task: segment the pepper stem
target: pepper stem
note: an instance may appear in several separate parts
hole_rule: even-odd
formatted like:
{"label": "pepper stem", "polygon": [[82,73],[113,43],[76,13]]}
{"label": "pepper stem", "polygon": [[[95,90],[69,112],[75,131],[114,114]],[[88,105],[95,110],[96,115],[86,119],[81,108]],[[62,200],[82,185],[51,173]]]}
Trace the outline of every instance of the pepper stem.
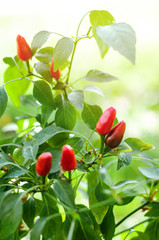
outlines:
{"label": "pepper stem", "polygon": [[46,177],[47,176],[42,176],[42,184],[45,185]]}
{"label": "pepper stem", "polygon": [[72,175],[71,171],[68,171],[68,177],[70,184],[72,180],[71,174]]}
{"label": "pepper stem", "polygon": [[100,145],[100,154],[103,154],[104,145],[105,135],[100,135],[101,142]]}

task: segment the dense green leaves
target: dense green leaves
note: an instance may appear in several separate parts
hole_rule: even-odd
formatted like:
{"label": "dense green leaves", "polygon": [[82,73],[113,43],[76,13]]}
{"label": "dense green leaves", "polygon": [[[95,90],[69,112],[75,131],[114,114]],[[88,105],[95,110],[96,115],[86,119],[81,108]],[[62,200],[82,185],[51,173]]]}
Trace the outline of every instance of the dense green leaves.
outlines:
{"label": "dense green leaves", "polygon": [[[103,204],[103,206],[98,206],[99,201],[97,200],[95,192],[97,187],[99,183],[99,173],[96,171],[95,171],[88,174],[88,187],[89,203],[89,207],[90,207],[93,214],[98,224],[101,224],[103,220],[105,215],[107,212],[109,207],[108,206]],[[95,205],[96,205],[96,207],[92,207]]]}
{"label": "dense green leaves", "polygon": [[70,184],[67,182],[63,180],[55,180],[53,187],[54,191],[60,200],[65,204],[73,208],[74,208],[75,205],[74,200],[74,194]]}
{"label": "dense green leaves", "polygon": [[102,83],[111,81],[116,80],[117,80],[117,78],[109,74],[102,72],[98,70],[91,70],[86,74],[87,75],[81,78],[88,81],[97,82],[98,82]]}
{"label": "dense green leaves", "polygon": [[36,58],[40,61],[46,63],[50,63],[52,59],[53,55],[53,53],[54,49],[51,47],[45,47],[47,48],[43,48],[38,51],[35,55]]}
{"label": "dense green leaves", "polygon": [[98,26],[96,30],[97,34],[101,39],[104,43],[105,43],[110,47],[111,47],[125,57],[133,64],[135,63],[135,48],[136,40],[135,33],[131,26],[125,23],[113,23],[113,24],[106,26]]}
{"label": "dense green leaves", "polygon": [[126,153],[122,152],[121,152],[118,157],[118,162],[117,169],[118,171],[121,167],[130,165],[132,158],[131,154],[129,153],[124,152]]}
{"label": "dense green leaves", "polygon": [[148,143],[146,143],[141,140],[137,138],[127,138],[126,140],[125,138],[125,142],[132,148],[132,153],[142,152],[143,151],[148,150],[153,148],[153,145],[152,145]]}
{"label": "dense green leaves", "polygon": [[54,71],[55,71],[59,68],[66,62],[70,55],[73,49],[73,40],[71,38],[67,38],[65,37],[61,39],[57,42],[57,43],[54,50],[54,56],[53,54],[54,60]]}
{"label": "dense green leaves", "polygon": [[157,218],[148,224],[148,225],[145,232],[149,237],[150,239],[157,240],[159,239],[159,217]]}
{"label": "dense green leaves", "polygon": [[27,160],[31,160],[35,162],[36,161],[36,157],[38,150],[39,146],[36,140],[33,138],[29,136],[28,135],[25,139],[25,142],[23,148],[23,157],[25,158],[25,162],[26,164]]}
{"label": "dense green leaves", "polygon": [[32,227],[34,223],[35,211],[35,203],[33,198],[31,196],[23,205],[23,218],[25,222],[29,228],[33,228]]}
{"label": "dense green leaves", "polygon": [[115,221],[113,212],[113,208],[114,207],[110,206],[107,213],[106,214],[101,224],[100,223],[100,228],[102,233],[105,238],[105,239],[109,240],[113,240],[112,239],[114,235],[115,229]]}
{"label": "dense green leaves", "polygon": [[22,203],[20,195],[18,194],[10,193],[12,194],[8,194],[3,200],[0,207],[0,238],[2,239],[10,235],[15,232],[19,225],[22,217]]}
{"label": "dense green leaves", "polygon": [[37,33],[34,37],[31,44],[31,47],[33,55],[34,55],[37,50],[37,49],[41,48],[44,43],[46,42],[49,37],[51,33],[47,31],[41,31]]}
{"label": "dense green leaves", "polygon": [[141,173],[148,178],[159,179],[159,167],[140,167],[138,168]]}
{"label": "dense green leaves", "polygon": [[[7,62],[9,65],[9,66],[4,73],[4,83],[6,83],[12,80],[17,79],[16,81],[11,82],[6,85],[5,90],[6,88],[7,93],[14,104],[15,106],[19,106],[20,102],[20,95],[23,95],[27,90],[30,85],[30,81],[22,76],[29,74],[28,73],[26,69],[25,64],[25,63],[20,60],[16,57],[13,59],[11,58],[7,60]],[[13,90],[14,88],[14,92]]]}
{"label": "dense green leaves", "polygon": [[85,102],[84,103],[84,107],[82,113],[82,118],[83,120],[90,129],[94,130],[96,127],[96,125],[99,119],[102,114],[102,110],[99,106],[95,105],[90,105]]}
{"label": "dense green leaves", "polygon": [[58,110],[57,111],[55,115],[55,121],[56,125],[62,127],[66,129],[71,130],[74,128],[76,121],[76,112],[74,108],[70,102],[64,100],[63,99],[62,104]]}
{"label": "dense green leaves", "polygon": [[76,107],[80,109],[82,109],[83,105],[84,95],[83,97],[83,92],[78,90],[77,91],[71,92],[68,96],[69,101]]}
{"label": "dense green leaves", "polygon": [[0,88],[0,118],[2,116],[6,108],[8,99],[6,92],[3,86],[1,87]]}
{"label": "dense green leaves", "polygon": [[33,93],[34,96],[41,104],[50,106],[50,108],[51,106],[53,110],[55,106],[54,105],[54,101],[52,91],[50,86],[46,81],[42,80],[39,80],[34,82]]}
{"label": "dense green leaves", "polygon": [[39,62],[35,64],[35,69],[46,81],[51,82],[52,82],[52,78],[50,72],[50,67],[47,63],[41,62]]}
{"label": "dense green leaves", "polygon": [[92,25],[92,30],[94,35],[95,35],[94,37],[97,43],[101,54],[101,59],[102,57],[103,59],[106,54],[109,48],[105,42],[100,39],[100,37],[96,34],[96,30],[97,26],[105,26],[111,24],[115,21],[113,17],[108,11],[102,10],[103,11],[93,10],[95,11],[91,11],[89,17],[90,17],[90,21]]}

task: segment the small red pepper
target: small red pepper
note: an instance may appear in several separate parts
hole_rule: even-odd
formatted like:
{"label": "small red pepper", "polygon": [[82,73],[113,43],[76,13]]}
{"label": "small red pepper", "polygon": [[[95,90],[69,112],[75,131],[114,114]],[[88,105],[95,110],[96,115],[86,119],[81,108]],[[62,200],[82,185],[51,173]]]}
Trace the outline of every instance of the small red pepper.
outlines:
{"label": "small red pepper", "polygon": [[97,121],[96,129],[99,134],[104,135],[108,134],[111,129],[112,126],[115,119],[116,113],[116,109],[112,108],[114,107],[109,107],[109,108],[105,110],[103,114],[101,116],[98,122]]}
{"label": "small red pepper", "polygon": [[113,128],[111,130],[108,134],[105,140],[105,143],[107,147],[112,148],[116,148],[121,142],[125,131],[126,125],[127,124],[123,121],[120,122]]}
{"label": "small red pepper", "polygon": [[23,61],[27,61],[32,58],[32,51],[30,47],[26,41],[25,38],[20,35],[17,35],[16,41],[17,43],[17,55],[19,59]]}
{"label": "small red pepper", "polygon": [[76,157],[75,159],[75,154],[71,146],[67,145],[64,145],[62,149],[62,155],[60,164],[64,171],[70,171],[76,168],[77,164]]}
{"label": "small red pepper", "polygon": [[52,58],[50,69],[51,76],[57,80],[60,78],[60,69],[58,69],[55,73],[54,70],[54,59]]}
{"label": "small red pepper", "polygon": [[36,172],[41,176],[45,176],[50,172],[52,165],[52,154],[50,152],[46,152],[44,153],[43,153],[38,157],[36,165]]}

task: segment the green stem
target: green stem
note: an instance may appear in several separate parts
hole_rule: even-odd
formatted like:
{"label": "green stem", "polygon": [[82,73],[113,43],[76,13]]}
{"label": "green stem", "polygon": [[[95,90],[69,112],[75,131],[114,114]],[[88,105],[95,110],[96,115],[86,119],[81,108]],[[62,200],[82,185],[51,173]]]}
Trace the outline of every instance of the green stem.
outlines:
{"label": "green stem", "polygon": [[46,180],[46,176],[42,176],[42,184],[45,185]]}
{"label": "green stem", "polygon": [[68,72],[68,76],[66,80],[66,84],[68,85],[69,80],[72,66],[73,61],[75,53],[75,52],[77,45],[77,41],[75,41],[74,44],[74,46],[71,59],[70,64],[69,71]]}
{"label": "green stem", "polygon": [[68,171],[68,177],[70,184],[72,180],[72,175],[71,171]]}
{"label": "green stem", "polygon": [[26,61],[28,71],[29,75],[31,73],[30,68],[29,61],[30,60]]}
{"label": "green stem", "polygon": [[100,145],[100,154],[103,154],[104,145],[105,135],[100,135],[101,142]]}
{"label": "green stem", "polygon": [[129,217],[135,213],[139,210],[143,208],[143,207],[149,203],[149,201],[145,201],[144,203],[134,210],[127,215],[116,224],[115,227],[117,227],[122,223]]}
{"label": "green stem", "polygon": [[85,14],[84,15],[80,21],[76,32],[76,38],[77,38],[81,24],[83,20],[89,12],[88,12]]}

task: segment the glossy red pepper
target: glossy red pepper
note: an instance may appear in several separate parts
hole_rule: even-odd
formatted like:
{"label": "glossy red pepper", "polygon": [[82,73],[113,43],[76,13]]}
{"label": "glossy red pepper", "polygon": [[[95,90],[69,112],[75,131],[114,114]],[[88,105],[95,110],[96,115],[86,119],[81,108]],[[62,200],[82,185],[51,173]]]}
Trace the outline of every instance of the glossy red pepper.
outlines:
{"label": "glossy red pepper", "polygon": [[52,58],[50,69],[51,76],[57,80],[60,78],[60,69],[58,69],[55,73],[54,70],[54,59]]}
{"label": "glossy red pepper", "polygon": [[108,134],[105,140],[105,143],[107,147],[112,148],[116,148],[121,142],[125,131],[126,125],[127,124],[123,121],[120,122],[113,128],[112,129]]}
{"label": "glossy red pepper", "polygon": [[22,60],[23,61],[27,61],[32,58],[32,51],[30,47],[26,41],[25,38],[20,35],[17,35],[16,41],[17,43],[17,54],[18,58]]}
{"label": "glossy red pepper", "polygon": [[44,153],[43,153],[38,157],[36,165],[36,172],[41,176],[45,176],[50,172],[52,165],[52,154],[50,152],[46,152]]}
{"label": "glossy red pepper", "polygon": [[67,145],[64,145],[62,149],[62,155],[60,164],[64,171],[70,171],[76,168],[77,164],[76,157],[75,159],[75,154],[71,146]]}
{"label": "glossy red pepper", "polygon": [[116,113],[116,109],[112,107],[109,107],[109,108],[105,110],[103,114],[101,116],[98,122],[97,121],[96,129],[99,134],[104,135],[108,134],[108,133],[111,129],[112,126],[115,119]]}

